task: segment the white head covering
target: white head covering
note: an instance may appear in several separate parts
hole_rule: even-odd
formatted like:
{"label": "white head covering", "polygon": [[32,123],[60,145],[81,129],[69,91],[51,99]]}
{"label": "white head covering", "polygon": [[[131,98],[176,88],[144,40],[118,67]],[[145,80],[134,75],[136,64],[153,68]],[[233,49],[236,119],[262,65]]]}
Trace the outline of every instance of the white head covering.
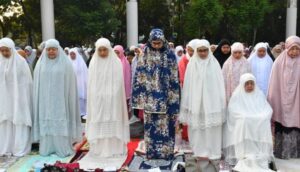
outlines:
{"label": "white head covering", "polygon": [[[186,70],[181,103],[181,110],[179,120],[186,123],[193,128],[203,128],[213,126],[220,126],[224,121],[225,104],[226,106],[225,97],[224,80],[220,66],[218,62],[213,55],[210,49],[210,43],[206,40],[203,39],[198,41],[195,47],[195,52],[188,65]],[[198,55],[196,48],[203,47],[207,48],[209,52],[207,58],[203,60]]]}
{"label": "white head covering", "polygon": [[[257,83],[258,87],[262,90],[265,95],[267,94],[269,82],[270,74],[272,69],[273,61],[272,59],[267,52],[267,44],[262,42],[255,45],[254,51],[250,56],[248,59],[249,63],[251,64],[251,68],[252,72],[257,79]],[[258,57],[257,52],[257,51],[262,48],[264,48],[266,51],[266,55],[263,57]]]}
{"label": "white head covering", "polygon": [[26,45],[25,50],[27,50],[31,53],[30,54],[27,58],[28,63],[31,64],[32,64],[34,60],[36,57],[36,51],[34,48],[33,50],[31,46],[27,46]]}
{"label": "white head covering", "polygon": [[[86,133],[88,141],[92,142],[98,139],[105,138],[109,138],[116,137],[126,144],[129,140],[129,126],[124,82],[123,75],[123,69],[121,61],[115,53],[112,48],[109,40],[105,38],[101,38],[97,40],[95,45],[96,49],[90,64],[89,70],[87,102],[87,112],[88,112]],[[104,47],[109,50],[108,57],[104,58],[100,57],[97,51],[100,47]]]}
{"label": "white head covering", "polygon": [[231,47],[231,52],[237,52],[238,51],[243,52],[244,51],[244,47],[242,43],[238,42],[235,42]]}
{"label": "white head covering", "polygon": [[[190,41],[186,46],[186,48],[189,47],[193,49],[195,53],[196,51],[195,52],[196,47],[194,46],[196,46],[198,41],[200,40],[198,39],[194,39]],[[190,59],[190,55],[187,53],[186,52],[186,56],[188,60]]]}
{"label": "white head covering", "polygon": [[[226,124],[224,128],[224,151],[226,158],[228,162],[233,162],[238,160],[238,165],[236,165],[236,168],[247,168],[252,165],[252,170],[257,171],[262,171],[255,168],[262,168],[258,166],[254,168],[254,164],[260,161],[268,161],[273,155],[273,146],[271,130],[271,123],[272,109],[261,90],[257,86],[255,77],[249,73],[245,73],[240,78],[240,82],[238,86],[235,90],[230,100],[228,107],[229,114],[227,118]],[[248,93],[245,90],[245,83],[248,81],[254,81],[255,85],[255,88],[252,92]]]}
{"label": "white head covering", "polygon": [[[87,85],[88,71],[87,66],[83,58],[78,51],[78,49],[77,48],[73,48],[69,50],[69,58],[71,59],[73,66],[76,75],[77,81],[77,86],[79,97],[79,98],[84,99],[86,100],[87,96]],[[72,52],[75,53],[76,57],[74,60],[72,59],[71,58],[70,55]]]}
{"label": "white head covering", "polygon": [[[46,43],[43,51],[34,71],[34,91],[33,95],[34,107],[34,116],[33,139],[34,141],[38,141],[42,137],[46,135],[55,136],[64,136],[70,139],[70,143],[77,141],[81,138],[81,126],[77,88],[76,80],[76,76],[70,60],[67,56],[57,40],[53,39],[49,39]],[[47,48],[57,48],[58,52],[55,59],[49,59],[47,52]]]}
{"label": "white head covering", "polygon": [[182,51],[182,53],[184,50],[182,46],[176,46],[175,50],[175,54],[177,59],[177,64],[179,62],[183,55],[183,52],[182,55],[180,56],[179,56],[176,54],[180,51]]}
{"label": "white head covering", "polygon": [[31,118],[32,114],[32,78],[30,70],[26,60],[17,53],[14,42],[8,38],[4,38],[0,40],[0,47],[5,47],[10,49],[11,55],[9,58],[4,58],[0,52],[0,116],[0,123],[7,120],[17,125],[21,125],[32,126],[32,120]]}

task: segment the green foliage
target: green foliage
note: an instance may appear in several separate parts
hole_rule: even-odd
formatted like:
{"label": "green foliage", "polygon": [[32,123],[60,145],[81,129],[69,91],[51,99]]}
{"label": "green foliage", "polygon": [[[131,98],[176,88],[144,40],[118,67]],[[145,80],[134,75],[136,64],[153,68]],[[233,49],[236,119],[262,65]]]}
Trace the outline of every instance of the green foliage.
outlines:
{"label": "green foliage", "polygon": [[[162,28],[165,32],[167,38],[178,43],[182,44],[195,37],[200,38],[204,37],[214,43],[225,37],[232,40],[237,41],[252,43],[259,41],[269,41],[273,43],[284,40],[285,34],[286,1],[280,0],[138,0],[139,35],[145,35],[144,43],[146,41],[150,30],[155,27]],[[126,41],[126,0],[54,0],[55,10],[55,22],[56,36],[63,45],[88,44],[93,44],[95,40],[102,36],[109,38],[112,42],[125,45]],[[41,42],[41,29],[40,0],[0,0],[0,37],[9,36],[16,40],[17,43],[32,44],[35,46]],[[21,12],[17,12],[10,16],[3,15],[9,12],[14,11],[17,7]],[[298,27],[298,32],[300,31],[300,27]],[[300,16],[298,20],[300,23]],[[171,37],[175,35],[178,37]]]}
{"label": "green foliage", "polygon": [[68,44],[75,44],[92,43],[102,36],[110,38],[110,36],[120,25],[120,21],[115,17],[115,13],[113,7],[109,1],[89,0],[75,0],[71,1],[67,0],[55,0],[55,9],[56,33],[56,37],[64,42]]}
{"label": "green foliage", "polygon": [[147,40],[148,36],[149,33],[152,28],[159,28],[163,29],[167,38],[169,38],[172,34],[170,25],[170,21],[171,17],[169,5],[166,0],[140,0],[138,5],[139,9],[138,7],[139,33],[141,35],[145,35],[145,41]]}
{"label": "green foliage", "polygon": [[185,31],[188,38],[202,37],[206,35],[207,34],[212,34],[214,30],[218,27],[220,21],[223,15],[223,8],[220,4],[218,0],[192,0],[190,4],[190,6],[185,12]]}
{"label": "green foliage", "polygon": [[244,40],[250,42],[252,38],[253,34],[254,31],[262,26],[263,22],[265,21],[265,17],[267,13],[271,12],[273,8],[269,0],[238,0],[240,1],[231,0],[230,5],[226,12],[228,16],[229,22],[231,25],[231,29],[235,30],[234,37],[239,40]]}

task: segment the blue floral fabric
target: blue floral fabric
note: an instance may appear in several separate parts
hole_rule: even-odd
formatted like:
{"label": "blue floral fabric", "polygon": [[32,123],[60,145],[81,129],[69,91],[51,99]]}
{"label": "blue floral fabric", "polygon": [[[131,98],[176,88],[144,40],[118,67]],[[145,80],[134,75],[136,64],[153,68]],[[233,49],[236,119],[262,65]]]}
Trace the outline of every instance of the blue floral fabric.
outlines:
{"label": "blue floral fabric", "polygon": [[[151,31],[149,41],[145,49],[144,56],[139,59],[134,79],[132,97],[132,106],[136,109],[144,109],[145,115],[145,139],[147,155],[147,158],[152,159],[169,159],[173,158],[174,143],[175,137],[175,124],[177,115],[179,112],[179,101],[180,88],[178,76],[178,70],[176,58],[174,54],[166,45],[162,31],[158,29],[155,32]],[[164,46],[159,50],[153,49],[150,44],[150,40],[156,40],[158,39],[164,42]]]}

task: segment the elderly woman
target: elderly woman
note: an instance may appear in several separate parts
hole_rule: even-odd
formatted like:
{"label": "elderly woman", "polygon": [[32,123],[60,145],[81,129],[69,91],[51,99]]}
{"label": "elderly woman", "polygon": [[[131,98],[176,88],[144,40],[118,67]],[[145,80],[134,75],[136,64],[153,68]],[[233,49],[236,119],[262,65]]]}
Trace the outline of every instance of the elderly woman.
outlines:
{"label": "elderly woman", "polygon": [[14,42],[8,38],[4,38],[0,40],[0,110],[0,135],[1,139],[0,144],[0,156],[8,155],[19,156],[23,156],[30,152],[31,146],[31,137],[32,115],[32,78],[31,73],[26,60],[17,53]]}
{"label": "elderly woman", "polygon": [[254,171],[264,172],[271,171],[268,167],[273,158],[273,148],[271,128],[271,123],[270,121],[272,113],[272,109],[263,93],[257,85],[254,75],[247,73],[241,76],[239,85],[235,90],[230,100],[228,107],[228,114],[226,124],[224,128],[224,143],[223,141],[225,159],[230,165],[235,165],[234,170],[237,171],[249,172]]}
{"label": "elderly woman", "polygon": [[65,54],[58,41],[54,39],[50,39],[46,43],[42,54],[36,66],[34,73],[33,102],[34,112],[33,141],[40,141],[40,149],[39,151],[42,156],[46,156],[54,153],[61,157],[65,157],[73,154],[72,144],[79,140],[81,136],[81,128],[78,97],[76,77],[71,61]]}
{"label": "elderly woman", "polygon": [[79,162],[82,169],[89,169],[113,167],[119,169],[126,159],[127,151],[127,142],[129,142],[129,128],[128,115],[126,105],[126,96],[123,75],[123,68],[120,60],[112,48],[109,40],[105,38],[101,38],[95,43],[96,50],[91,61],[89,70],[87,111],[88,113],[86,127],[86,136],[90,146],[90,150],[86,156],[81,160]]}
{"label": "elderly woman", "polygon": [[149,40],[145,48],[144,56],[139,59],[133,84],[132,103],[133,108],[138,109],[144,109],[144,120],[145,118],[144,127],[145,135],[144,135],[146,150],[146,155],[148,159],[166,159],[168,160],[173,159],[175,139],[175,124],[177,116],[179,112],[179,90],[180,88],[178,76],[178,71],[176,57],[172,51],[168,48],[168,44],[161,29],[153,29],[150,33]]}
{"label": "elderly woman", "polygon": [[243,55],[244,49],[244,47],[242,43],[236,42],[231,47],[231,55],[226,61],[222,69],[224,78],[226,94],[226,98],[227,102],[228,103],[231,96],[236,87],[239,85],[239,80],[241,75],[245,73],[250,73],[251,71],[251,65]]}
{"label": "elderly woman", "polygon": [[193,156],[197,158],[200,163],[201,171],[207,171],[212,167],[216,169],[212,171],[219,171],[219,161],[221,158],[222,126],[225,119],[225,108],[226,104],[225,99],[225,94],[224,81],[221,68],[218,62],[213,55],[210,49],[210,43],[206,40],[198,40],[195,46],[195,51],[193,56],[188,64],[182,93],[181,107],[179,119],[183,124],[188,124],[188,134],[193,152]]}
{"label": "elderly woman", "polygon": [[272,119],[275,123],[275,149],[274,153],[276,157],[284,159],[295,158],[300,158],[300,140],[299,142],[300,134],[300,67],[300,38],[296,36],[292,36],[287,38],[285,46],[286,49],[280,54],[274,63],[271,74],[269,87],[268,94],[268,99],[274,111]]}

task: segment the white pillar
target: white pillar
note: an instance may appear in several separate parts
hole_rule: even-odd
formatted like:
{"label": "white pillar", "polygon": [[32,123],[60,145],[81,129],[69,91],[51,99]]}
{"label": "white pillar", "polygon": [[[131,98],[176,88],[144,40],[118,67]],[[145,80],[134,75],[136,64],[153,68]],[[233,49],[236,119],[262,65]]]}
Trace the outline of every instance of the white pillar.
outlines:
{"label": "white pillar", "polygon": [[126,6],[127,22],[127,47],[129,47],[133,45],[137,45],[138,43],[138,7],[137,0],[127,0]]}
{"label": "white pillar", "polygon": [[297,21],[297,0],[287,0],[287,8],[286,25],[286,37],[288,37],[292,35],[296,35]]}
{"label": "white pillar", "polygon": [[40,0],[41,6],[41,14],[42,32],[42,37],[43,41],[45,41],[51,38],[55,38],[55,33],[54,16],[54,7],[53,0]]}

